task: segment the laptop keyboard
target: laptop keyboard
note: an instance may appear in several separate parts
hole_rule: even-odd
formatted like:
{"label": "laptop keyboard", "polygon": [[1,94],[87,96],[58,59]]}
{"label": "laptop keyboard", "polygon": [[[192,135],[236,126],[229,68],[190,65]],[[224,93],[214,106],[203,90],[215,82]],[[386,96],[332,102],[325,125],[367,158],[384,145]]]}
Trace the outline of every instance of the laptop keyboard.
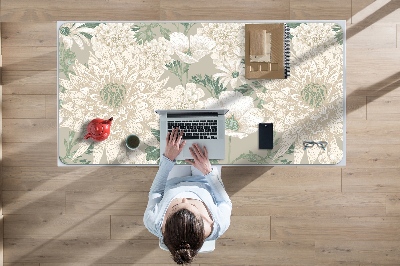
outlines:
{"label": "laptop keyboard", "polygon": [[192,120],[188,121],[168,121],[168,132],[172,132],[172,129],[176,127],[184,131],[183,139],[217,139],[217,120]]}

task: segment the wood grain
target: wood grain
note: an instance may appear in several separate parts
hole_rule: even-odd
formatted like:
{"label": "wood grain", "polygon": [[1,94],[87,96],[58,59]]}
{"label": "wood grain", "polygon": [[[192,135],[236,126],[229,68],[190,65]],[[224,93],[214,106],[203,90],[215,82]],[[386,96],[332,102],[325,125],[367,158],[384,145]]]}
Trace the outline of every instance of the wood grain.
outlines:
{"label": "wood grain", "polygon": [[3,136],[3,142],[57,142],[57,123],[56,119],[3,119],[3,128],[5,133]]}
{"label": "wood grain", "polygon": [[347,20],[351,18],[351,1],[341,0],[323,0],[319,1],[299,0],[290,0],[290,19],[295,20],[302,20],[309,19],[311,16],[313,19],[326,20],[333,19],[337,20],[339,19],[343,20]]}
{"label": "wood grain", "polygon": [[274,167],[270,168],[264,167],[222,167],[222,176],[227,191],[232,195],[245,186],[247,192],[253,192],[266,193],[283,191],[282,192],[322,192],[336,192],[340,191],[341,181],[341,172],[340,168],[332,169],[333,168],[315,167]]}
{"label": "wood grain", "polygon": [[388,216],[400,216],[400,193],[397,192],[396,194],[388,194],[387,196],[386,207],[386,211]]}
{"label": "wood grain", "polygon": [[[43,214],[28,214],[24,215],[7,215],[7,216],[4,222],[4,228],[6,233],[4,236],[5,239],[10,238],[20,238],[49,239],[110,239],[110,216],[106,215],[65,215]],[[96,228],[96,230],[91,230],[91,228]]]}
{"label": "wood grain", "polygon": [[395,144],[394,145],[387,143],[378,144],[364,143],[354,140],[350,139],[347,143],[347,168],[357,168],[361,165],[366,168],[386,168],[399,167],[398,163],[400,156],[399,152],[400,146]]}
{"label": "wood grain", "polygon": [[160,17],[161,20],[186,20],[190,21],[195,20],[231,20],[235,21],[240,20],[262,20],[285,19],[289,19],[289,9],[290,0],[274,1],[270,0],[262,1],[256,0],[238,1],[234,2],[227,0],[213,1],[203,0],[195,1],[173,0],[160,0],[160,6],[161,10]]}
{"label": "wood grain", "polygon": [[56,192],[26,191],[3,191],[3,215],[16,214],[61,214],[65,213],[65,192]]}
{"label": "wood grain", "polygon": [[45,141],[40,143],[22,143],[18,142],[14,143],[3,143],[3,167],[8,166],[20,166],[24,167],[29,166],[46,166],[44,165],[56,167],[57,165],[57,147],[56,143],[52,142]]}
{"label": "wood grain", "polygon": [[133,215],[125,216],[121,216],[111,215],[111,239],[119,240],[140,239],[152,239],[155,237],[145,228],[143,221],[143,215],[139,215],[135,216]]}
{"label": "wood grain", "polygon": [[35,0],[33,6],[29,0],[14,1],[12,0],[2,0],[1,20],[9,22],[38,22],[49,21],[84,20],[86,21],[95,20],[93,21],[102,20],[106,21],[111,20],[117,21],[142,20],[159,20],[159,10],[160,6],[158,0],[111,0],[99,2],[94,0],[81,1],[77,0],[72,0],[67,2],[61,1]]}
{"label": "wood grain", "polygon": [[[39,49],[35,47],[53,47],[51,48],[54,52],[57,42],[57,25],[55,21],[51,22],[35,23],[25,23],[28,21],[24,21],[19,23],[15,22],[11,23],[7,22],[2,22],[2,43],[3,47],[14,46],[31,47],[27,49]],[[12,2],[21,4],[22,1]],[[2,7],[7,5],[4,3],[2,3]],[[2,14],[5,9],[2,8]]]}
{"label": "wood grain", "polygon": [[354,169],[347,168],[343,170],[343,192],[348,192],[379,193],[395,193],[400,191],[400,184],[398,178],[400,175],[400,168],[387,168],[383,171],[384,170],[380,168],[374,169],[356,168]]}
{"label": "wood grain", "polygon": [[258,216],[282,216],[286,215],[291,216],[322,216],[331,217],[364,216],[386,216],[386,194],[374,193],[326,193],[322,192],[316,193],[297,193],[283,194],[278,192],[274,193],[251,193],[241,192],[232,197],[233,207],[232,215],[237,216],[245,216],[249,215]]}
{"label": "wood grain", "polygon": [[123,192],[148,192],[157,168],[153,167],[136,168],[133,172],[131,167],[87,167],[83,168],[79,166],[75,167],[61,167],[57,168],[51,167],[20,167],[3,167],[3,190],[6,191],[64,191],[90,192],[96,191]]}
{"label": "wood grain", "polygon": [[[56,240],[48,243],[44,240],[37,240],[5,239],[5,247],[8,251],[5,261],[16,261],[25,262],[38,260],[44,263],[56,263],[55,260],[60,263],[76,263],[80,261],[93,264],[100,263],[151,263],[161,264],[172,261],[170,257],[170,253],[162,250],[158,247],[158,242],[154,239],[137,241],[125,240]],[[292,242],[288,241],[282,242],[258,241],[237,241],[229,239],[220,239],[217,243],[217,247],[219,251],[206,254],[199,254],[196,259],[196,263],[203,264],[209,264],[226,265],[227,257],[235,265],[241,265],[246,264],[250,261],[255,265],[274,265],[278,264],[287,265],[304,265],[308,262],[315,262],[314,242],[305,241],[299,242]],[[59,254],[57,258],[53,257],[55,253]],[[292,254],[292,256],[287,256],[287,254]]]}
{"label": "wood grain", "polygon": [[26,94],[30,95],[35,94],[40,94],[49,95],[57,93],[56,71],[52,70],[46,71],[37,71],[35,70],[31,71],[27,70],[19,71],[8,71],[3,69],[3,94]]}
{"label": "wood grain", "polygon": [[128,213],[135,215],[143,215],[148,201],[148,192],[74,192],[70,192],[66,191],[66,211],[68,214],[97,213],[107,215],[124,215]]}
{"label": "wood grain", "polygon": [[347,140],[351,143],[367,143],[376,145],[385,144],[400,144],[400,140],[398,137],[398,133],[400,129],[400,125],[397,121],[393,120],[383,120],[353,120],[347,124]]}
{"label": "wood grain", "polygon": [[[354,45],[349,45],[347,48],[347,68],[346,91],[348,96],[373,96],[380,97],[385,95],[389,97],[394,96],[400,96],[399,84],[400,76],[400,63],[398,59],[400,55],[400,50],[396,48],[390,49],[379,49],[378,47],[373,49],[363,49],[360,47],[354,47]],[[379,62],[380,67],[371,67],[377,64]]]}
{"label": "wood grain", "polygon": [[3,119],[12,118],[46,118],[46,106],[45,101],[46,97],[43,95],[3,95]]}
{"label": "wood grain", "polygon": [[400,217],[312,217],[272,217],[271,222],[273,225],[271,240],[327,240],[346,240],[350,241],[355,239],[359,240],[374,241],[384,241],[386,240],[397,241],[400,234],[400,229],[398,225],[400,222]]}
{"label": "wood grain", "polygon": [[[346,99],[346,117],[347,119],[356,120],[366,120],[366,113],[367,115],[366,108],[366,97],[364,96],[348,96]],[[349,126],[348,124],[347,127]]]}
{"label": "wood grain", "polygon": [[[381,97],[367,97],[367,120],[376,120],[380,121],[385,120],[389,120],[400,121],[400,110],[398,107],[400,103],[400,97],[394,97],[385,96]],[[398,88],[400,89],[400,83]]]}
{"label": "wood grain", "polygon": [[334,262],[338,263],[343,262],[357,262],[361,264],[374,264],[378,265],[387,264],[397,264],[400,260],[400,241],[352,241],[318,240],[316,243],[316,255],[317,259],[321,264],[327,262]]}

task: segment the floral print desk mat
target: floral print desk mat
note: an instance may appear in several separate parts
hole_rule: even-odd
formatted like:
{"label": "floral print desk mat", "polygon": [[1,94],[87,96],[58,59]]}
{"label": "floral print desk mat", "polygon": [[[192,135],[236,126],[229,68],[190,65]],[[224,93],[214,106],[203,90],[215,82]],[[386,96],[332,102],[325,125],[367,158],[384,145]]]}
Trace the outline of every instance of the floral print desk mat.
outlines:
{"label": "floral print desk mat", "polygon": [[[290,77],[282,80],[246,80],[244,76],[244,23],[126,23],[109,22],[105,23],[63,23],[59,28],[58,61],[59,159],[64,164],[119,164],[152,165],[158,164],[160,156],[159,141],[159,118],[154,109],[189,109],[220,108],[229,109],[226,118],[226,159],[212,162],[218,164],[267,164],[271,165],[292,164],[336,164],[342,161],[344,136],[343,39],[343,29],[337,23],[289,23],[291,48],[290,56],[291,70]],[[113,117],[110,136],[104,141],[99,142],[83,139],[88,123],[95,118],[109,119]],[[262,122],[274,122],[274,148],[270,150],[258,150],[258,125]],[[133,151],[126,148],[124,139],[131,134],[137,134],[141,140],[139,148]],[[303,149],[304,140],[325,141],[329,142],[325,150],[315,145],[311,148]]]}

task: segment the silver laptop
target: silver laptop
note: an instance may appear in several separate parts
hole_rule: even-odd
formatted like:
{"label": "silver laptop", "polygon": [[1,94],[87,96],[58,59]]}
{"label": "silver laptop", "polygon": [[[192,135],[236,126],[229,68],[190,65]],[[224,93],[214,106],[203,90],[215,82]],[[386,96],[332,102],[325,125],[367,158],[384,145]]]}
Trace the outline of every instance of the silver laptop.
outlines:
{"label": "silver laptop", "polygon": [[176,159],[178,160],[191,159],[193,158],[189,150],[193,143],[197,143],[201,147],[205,146],[207,149],[209,159],[225,159],[225,114],[229,111],[225,109],[215,110],[204,109],[202,110],[155,110],[160,116],[160,152],[162,155],[165,151],[166,143],[166,138],[168,131],[172,131],[173,128],[177,127],[184,131],[183,139],[186,140],[186,145],[182,151]]}

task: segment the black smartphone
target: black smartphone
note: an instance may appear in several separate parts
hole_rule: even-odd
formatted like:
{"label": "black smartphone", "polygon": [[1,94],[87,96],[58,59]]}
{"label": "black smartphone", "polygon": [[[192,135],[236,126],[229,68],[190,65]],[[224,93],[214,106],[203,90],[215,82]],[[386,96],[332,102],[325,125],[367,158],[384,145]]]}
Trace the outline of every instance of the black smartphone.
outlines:
{"label": "black smartphone", "polygon": [[259,126],[259,149],[273,149],[273,123],[260,123]]}

